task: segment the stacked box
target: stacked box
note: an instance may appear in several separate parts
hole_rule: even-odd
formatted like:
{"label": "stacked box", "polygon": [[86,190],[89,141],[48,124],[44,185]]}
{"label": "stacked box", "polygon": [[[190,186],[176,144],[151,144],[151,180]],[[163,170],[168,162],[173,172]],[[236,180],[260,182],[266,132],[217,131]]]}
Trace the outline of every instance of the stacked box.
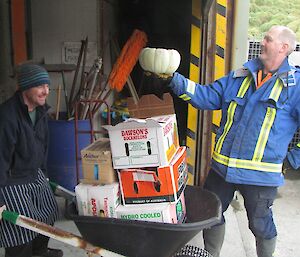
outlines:
{"label": "stacked box", "polygon": [[112,165],[112,161],[110,144],[110,140],[107,138],[102,138],[89,145],[85,148],[81,150],[81,151],[83,178],[81,182],[89,184],[109,184],[113,183],[117,181],[117,176],[115,171]]}
{"label": "stacked box", "polygon": [[164,115],[145,119],[129,119],[114,126],[108,125],[103,127],[108,129],[111,146],[113,163],[113,167],[116,169],[135,168],[146,167],[154,167],[168,165],[179,147],[179,143],[176,118],[176,115]]}
{"label": "stacked box", "polygon": [[186,208],[185,204],[184,193],[182,193],[180,197],[176,202],[172,203],[148,204],[142,204],[144,205],[137,204],[129,205],[131,206],[125,205],[119,205],[116,210],[117,218],[135,220],[139,220],[156,222],[173,223],[183,223],[185,218],[186,212]]}
{"label": "stacked box", "polygon": [[173,98],[170,93],[164,93],[162,99],[153,94],[144,95],[140,97],[138,103],[135,103],[134,98],[132,97],[128,97],[127,100],[127,105],[130,116],[130,117],[137,118],[147,118],[155,116],[160,115],[174,114],[175,113],[173,101]]}
{"label": "stacked box", "polygon": [[75,191],[77,202],[77,207],[79,215],[89,216],[110,217],[116,217],[116,211],[115,211],[117,207],[120,203],[120,192],[118,183],[114,183],[107,185],[98,185],[84,184],[80,183],[75,187]]}
{"label": "stacked box", "polygon": [[110,140],[113,164],[113,167],[118,170],[119,183],[120,187],[123,205],[119,205],[116,210],[116,214],[118,218],[172,223],[183,223],[186,212],[184,197],[184,191],[187,181],[187,176],[186,147],[179,147],[179,144],[176,119],[176,115],[164,115],[143,119],[130,119],[115,126],[103,126],[108,130]]}
{"label": "stacked box", "polygon": [[118,172],[123,201],[124,204],[133,204],[165,202],[175,202],[178,200],[186,185],[188,172],[187,170],[186,153],[186,147],[180,147],[171,161],[169,165],[156,167],[155,170],[131,169],[123,169]]}

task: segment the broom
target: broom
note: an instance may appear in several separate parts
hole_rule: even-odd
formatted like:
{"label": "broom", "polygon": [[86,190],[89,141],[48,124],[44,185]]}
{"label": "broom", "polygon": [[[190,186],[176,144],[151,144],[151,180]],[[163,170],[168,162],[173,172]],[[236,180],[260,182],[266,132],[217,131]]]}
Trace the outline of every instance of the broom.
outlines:
{"label": "broom", "polygon": [[[113,90],[120,92],[123,88],[130,74],[134,67],[137,62],[139,55],[142,49],[146,46],[147,40],[147,35],[142,30],[135,29],[132,34],[123,47],[119,56],[114,64],[112,69],[109,75],[107,83],[101,93],[96,97],[105,101]],[[110,87],[106,94],[102,96],[108,84]],[[100,108],[99,104],[94,108],[93,113],[94,113]]]}

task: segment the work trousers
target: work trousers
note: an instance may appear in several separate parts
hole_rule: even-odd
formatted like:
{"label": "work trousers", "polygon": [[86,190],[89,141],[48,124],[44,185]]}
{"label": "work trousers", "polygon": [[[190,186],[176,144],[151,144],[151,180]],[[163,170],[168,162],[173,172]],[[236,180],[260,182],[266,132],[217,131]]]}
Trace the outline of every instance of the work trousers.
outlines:
{"label": "work trousers", "polygon": [[29,242],[29,243],[13,247],[5,248],[5,257],[31,257],[34,255],[32,254],[44,252],[47,250],[49,238],[42,235],[38,235],[33,241]]}
{"label": "work trousers", "polygon": [[271,208],[273,204],[275,198],[277,194],[277,187],[261,186],[229,183],[222,177],[213,170],[210,170],[204,186],[204,188],[215,193],[219,198],[222,204],[222,220],[220,224],[224,224],[225,222],[224,216],[223,214],[227,209],[229,205],[233,198],[235,191],[239,191],[243,197],[248,219],[248,225],[255,237],[259,237],[265,239],[270,239],[274,238],[277,234],[276,227],[274,223],[272,210]]}

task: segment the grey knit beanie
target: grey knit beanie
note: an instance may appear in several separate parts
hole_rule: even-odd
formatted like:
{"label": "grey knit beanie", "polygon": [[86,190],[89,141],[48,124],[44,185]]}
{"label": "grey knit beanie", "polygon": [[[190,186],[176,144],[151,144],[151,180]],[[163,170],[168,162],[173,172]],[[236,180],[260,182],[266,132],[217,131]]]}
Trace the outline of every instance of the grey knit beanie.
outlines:
{"label": "grey knit beanie", "polygon": [[19,66],[16,71],[17,76],[17,80],[20,92],[26,90],[30,88],[39,86],[43,84],[47,84],[50,85],[50,80],[48,72],[42,67],[38,65],[32,64],[24,64],[20,66]]}

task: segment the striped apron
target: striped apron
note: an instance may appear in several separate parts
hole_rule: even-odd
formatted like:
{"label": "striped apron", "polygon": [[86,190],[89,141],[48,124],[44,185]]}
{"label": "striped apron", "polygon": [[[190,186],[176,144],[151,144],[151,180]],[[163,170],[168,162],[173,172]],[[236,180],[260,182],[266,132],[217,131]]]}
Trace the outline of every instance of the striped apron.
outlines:
{"label": "striped apron", "polygon": [[[7,210],[16,212],[39,221],[52,225],[58,217],[58,207],[53,193],[46,178],[40,168],[38,171],[38,178],[33,182],[27,184],[17,185],[12,185],[1,188]],[[32,231],[13,224],[4,220],[0,220],[0,247],[13,247],[19,245],[25,244],[33,240],[38,234]]]}

